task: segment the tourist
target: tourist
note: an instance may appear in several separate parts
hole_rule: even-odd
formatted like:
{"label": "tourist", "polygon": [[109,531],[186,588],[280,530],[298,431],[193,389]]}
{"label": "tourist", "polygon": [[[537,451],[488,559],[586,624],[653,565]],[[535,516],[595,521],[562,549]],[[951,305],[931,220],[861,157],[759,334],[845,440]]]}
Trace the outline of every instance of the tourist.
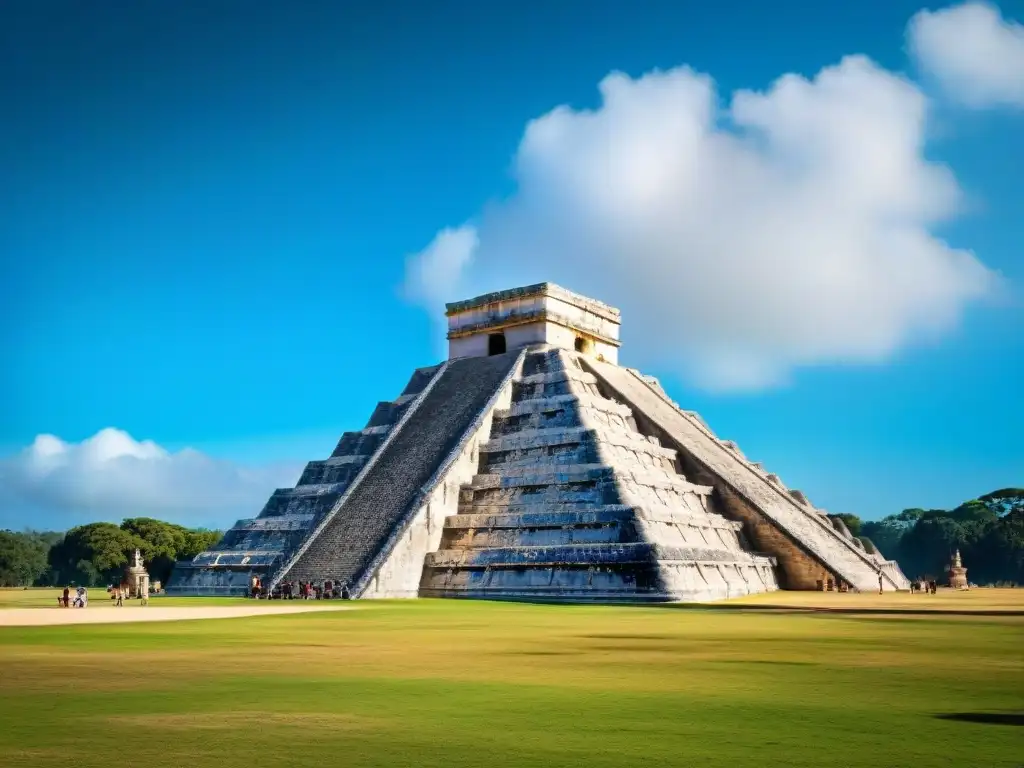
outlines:
{"label": "tourist", "polygon": [[116,602],[116,607],[123,607],[123,603],[124,589],[119,586],[115,588]]}
{"label": "tourist", "polygon": [[878,580],[879,594],[883,594],[883,575],[881,571],[878,571]]}
{"label": "tourist", "polygon": [[350,600],[350,594],[347,582],[342,585],[341,594],[341,600]]}
{"label": "tourist", "polygon": [[63,590],[63,607],[69,607],[70,589],[67,585]]}

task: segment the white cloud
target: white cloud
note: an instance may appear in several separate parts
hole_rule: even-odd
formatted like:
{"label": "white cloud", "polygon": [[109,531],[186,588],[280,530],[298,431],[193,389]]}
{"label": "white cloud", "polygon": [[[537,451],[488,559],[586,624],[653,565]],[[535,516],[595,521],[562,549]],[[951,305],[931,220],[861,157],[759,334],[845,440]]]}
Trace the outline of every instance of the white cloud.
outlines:
{"label": "white cloud", "polygon": [[[62,528],[92,520],[117,520],[130,516],[155,516],[184,524],[209,525],[230,525],[237,517],[256,516],[275,487],[293,485],[301,468],[281,466],[247,468],[188,449],[172,453],[149,440],[138,442],[122,430],[107,428],[80,443],[67,443],[53,435],[38,435],[33,444],[16,455],[0,460],[0,494],[12,520],[0,520],[0,525]],[[25,510],[31,510],[35,519],[25,518]]]}
{"label": "white cloud", "polygon": [[[561,106],[528,124],[516,155],[517,194],[481,213],[478,228],[462,227],[458,241],[446,231],[407,269],[407,289],[413,295],[452,298],[548,279],[623,308],[623,361],[640,366],[671,365],[704,387],[723,389],[759,388],[784,381],[793,367],[828,363],[883,361],[914,340],[936,336],[955,324],[966,304],[991,292],[998,279],[969,252],[952,248],[932,234],[935,225],[956,213],[961,192],[950,170],[922,155],[928,103],[914,84],[856,55],[821,71],[813,80],[786,74],[765,93],[739,91],[722,110],[711,78],[685,67],[632,78],[615,72],[600,82],[601,106],[591,111]],[[459,280],[436,264],[462,266]]]}
{"label": "white cloud", "polygon": [[987,3],[972,2],[935,11],[921,10],[908,23],[907,36],[909,47],[919,66],[934,77],[951,97],[972,108],[1006,105],[1024,107],[1024,26],[1011,20],[1004,20],[998,8]]}
{"label": "white cloud", "polygon": [[468,224],[457,228],[447,228],[439,232],[427,248],[407,259],[407,293],[409,298],[430,305],[443,305],[450,297],[447,292],[452,284],[458,281],[462,273],[470,264],[472,255],[479,243],[475,228]]}

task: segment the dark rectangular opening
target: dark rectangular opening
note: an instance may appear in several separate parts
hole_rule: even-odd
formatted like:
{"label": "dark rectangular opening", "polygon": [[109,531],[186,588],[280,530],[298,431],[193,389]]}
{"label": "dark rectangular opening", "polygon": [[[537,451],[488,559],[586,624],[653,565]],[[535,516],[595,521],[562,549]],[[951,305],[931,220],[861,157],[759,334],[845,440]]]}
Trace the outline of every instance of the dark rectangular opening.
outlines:
{"label": "dark rectangular opening", "polygon": [[506,340],[503,333],[498,333],[494,334],[490,334],[488,338],[488,355],[498,355],[503,354],[507,351],[506,346]]}

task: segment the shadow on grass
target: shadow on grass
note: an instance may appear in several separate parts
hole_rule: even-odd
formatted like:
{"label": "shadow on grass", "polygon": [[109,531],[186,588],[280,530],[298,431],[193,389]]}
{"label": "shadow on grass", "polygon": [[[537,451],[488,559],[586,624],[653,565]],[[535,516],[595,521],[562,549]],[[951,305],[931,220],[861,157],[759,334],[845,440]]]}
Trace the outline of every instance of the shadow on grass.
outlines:
{"label": "shadow on grass", "polygon": [[675,610],[732,611],[747,612],[814,613],[857,615],[920,615],[943,616],[1024,616],[1024,610],[1012,609],[986,609],[976,610],[948,609],[886,608],[801,606],[783,605],[672,603],[663,603],[644,606]]}
{"label": "shadow on grass", "polygon": [[633,601],[619,600],[585,600],[569,598],[546,598],[521,596],[511,597],[489,596],[475,599],[482,603],[530,605],[557,608],[569,605],[592,607],[598,606],[624,608],[726,612],[861,615],[894,615],[997,617],[1024,617],[1024,609],[950,609],[894,607],[880,608],[848,606],[844,607],[810,606],[745,603],[740,604],[732,603],[666,602],[658,600],[637,599]]}
{"label": "shadow on grass", "polygon": [[1024,713],[994,713],[971,712],[967,713],[955,713],[939,714],[935,716],[938,719],[951,721],[998,725],[1024,726]]}

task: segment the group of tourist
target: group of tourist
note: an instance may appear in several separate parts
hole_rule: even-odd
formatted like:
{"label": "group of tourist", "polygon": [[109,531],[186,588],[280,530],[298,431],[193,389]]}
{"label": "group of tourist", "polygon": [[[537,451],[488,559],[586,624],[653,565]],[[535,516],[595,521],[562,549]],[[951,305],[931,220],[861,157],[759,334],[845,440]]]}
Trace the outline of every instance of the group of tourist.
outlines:
{"label": "group of tourist", "polygon": [[910,590],[912,594],[921,592],[935,594],[937,590],[937,583],[935,579],[924,580],[919,578],[910,583]]}
{"label": "group of tourist", "polygon": [[70,607],[83,608],[87,607],[88,601],[88,590],[84,587],[79,586],[75,590],[74,599],[71,598],[71,586],[65,586],[62,592],[57,598],[57,603],[59,607],[67,608]]}
{"label": "group of tourist", "polygon": [[[125,599],[131,599],[131,590],[127,583],[115,586],[109,587],[107,591],[111,594],[111,599],[116,601],[115,606],[123,606]],[[141,605],[148,605],[148,584],[145,589],[140,588],[138,596]]]}
{"label": "group of tourist", "polygon": [[347,583],[335,580],[311,581],[283,581],[268,589],[259,576],[254,575],[250,583],[250,596],[254,599],[284,599],[289,600],[298,599],[307,600],[340,599],[347,600],[351,598]]}

